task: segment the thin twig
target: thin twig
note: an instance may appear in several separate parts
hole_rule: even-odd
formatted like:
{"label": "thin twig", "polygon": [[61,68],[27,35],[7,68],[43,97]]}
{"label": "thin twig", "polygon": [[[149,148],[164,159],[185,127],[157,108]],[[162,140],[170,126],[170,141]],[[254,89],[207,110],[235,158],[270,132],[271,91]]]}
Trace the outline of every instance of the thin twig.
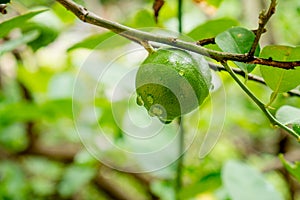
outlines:
{"label": "thin twig", "polygon": [[[215,38],[213,37],[209,38],[207,38],[200,40],[197,41],[196,44],[202,46],[210,44],[215,44]],[[257,32],[257,30],[252,30],[252,31],[255,35]],[[266,32],[266,29],[263,29],[263,33]]]}
{"label": "thin twig", "polygon": [[[249,80],[260,83],[260,84],[267,85],[262,77],[251,74],[248,74],[248,80]],[[208,62],[209,68],[215,71],[227,71],[223,66],[210,62]],[[242,76],[245,77],[245,72],[238,68],[231,68],[234,73]],[[300,91],[294,90],[292,90],[287,92],[290,96],[300,97]]]}
{"label": "thin twig", "polygon": [[[178,117],[179,133],[178,152],[177,169],[175,182],[175,186],[174,188],[175,190],[176,200],[180,200],[180,193],[182,186],[182,181],[183,173],[182,175],[184,164],[183,166],[184,158],[184,141],[185,135],[183,125],[183,117]],[[182,0],[178,0],[178,17],[177,15],[178,23],[178,29],[179,33],[182,33],[183,22],[182,21],[182,14],[183,4]]]}
{"label": "thin twig", "polygon": [[177,163],[177,169],[176,176],[175,189],[176,199],[179,200],[180,200],[180,191],[182,187],[182,174],[183,170],[184,152],[184,132],[183,121],[181,117],[178,118],[179,132],[179,146],[178,151],[179,153]]}
{"label": "thin twig", "polygon": [[194,43],[183,41],[177,38],[163,36],[141,31],[107,20],[100,17],[89,11],[85,8],[81,6],[70,0],[55,0],[72,12],[81,20],[88,23],[108,29],[118,34],[131,40],[139,43],[146,40],[160,43],[165,44],[183,49],[197,53],[211,58],[217,61],[228,60],[237,61],[252,64],[259,64],[271,66],[279,68],[288,69],[293,69],[297,66],[300,66],[300,61],[287,62],[279,61],[274,61],[269,59],[265,59],[253,57],[250,57],[246,54],[237,54],[217,51],[206,48],[198,45]]}
{"label": "thin twig", "polygon": [[257,30],[255,39],[248,54],[249,57],[253,57],[256,49],[257,47],[262,34],[263,34],[265,27],[267,23],[271,17],[275,12],[276,4],[276,0],[271,0],[271,2],[268,10],[267,13],[264,13],[264,11],[261,12],[259,16],[259,25]]}
{"label": "thin twig", "polygon": [[243,90],[255,103],[261,110],[269,120],[270,121],[272,125],[277,126],[281,128],[291,135],[295,137],[300,144],[300,134],[299,134],[292,129],[286,126],[277,120],[270,112],[266,107],[249,89],[235,74],[225,61],[221,63],[231,76]]}

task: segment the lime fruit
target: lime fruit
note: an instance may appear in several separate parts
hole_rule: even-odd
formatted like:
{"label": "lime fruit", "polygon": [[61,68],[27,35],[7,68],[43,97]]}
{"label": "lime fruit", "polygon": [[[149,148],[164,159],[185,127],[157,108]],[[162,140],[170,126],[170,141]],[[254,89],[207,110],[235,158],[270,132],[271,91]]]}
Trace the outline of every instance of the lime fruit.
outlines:
{"label": "lime fruit", "polygon": [[161,48],[150,53],[138,69],[136,77],[137,104],[146,108],[151,116],[156,116],[164,123],[170,123],[175,118],[190,112],[199,106],[204,100],[208,96],[211,85],[211,76],[209,68],[202,56],[194,56],[186,51],[174,48]]}

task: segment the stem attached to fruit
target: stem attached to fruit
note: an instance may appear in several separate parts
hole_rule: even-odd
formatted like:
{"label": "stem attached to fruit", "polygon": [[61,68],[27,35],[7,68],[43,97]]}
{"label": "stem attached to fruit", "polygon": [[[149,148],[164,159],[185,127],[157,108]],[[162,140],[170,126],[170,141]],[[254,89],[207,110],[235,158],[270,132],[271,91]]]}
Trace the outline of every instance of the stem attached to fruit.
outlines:
{"label": "stem attached to fruit", "polygon": [[246,93],[256,104],[259,107],[269,120],[274,126],[278,126],[286,131],[293,136],[300,142],[300,134],[297,133],[292,129],[286,126],[280,122],[275,118],[261,101],[251,92],[248,88],[236,75],[228,65],[225,61],[221,63],[231,76]]}
{"label": "stem attached to fruit", "polygon": [[141,41],[140,44],[147,50],[149,54],[153,53],[155,51],[154,48],[150,45],[148,41]]}

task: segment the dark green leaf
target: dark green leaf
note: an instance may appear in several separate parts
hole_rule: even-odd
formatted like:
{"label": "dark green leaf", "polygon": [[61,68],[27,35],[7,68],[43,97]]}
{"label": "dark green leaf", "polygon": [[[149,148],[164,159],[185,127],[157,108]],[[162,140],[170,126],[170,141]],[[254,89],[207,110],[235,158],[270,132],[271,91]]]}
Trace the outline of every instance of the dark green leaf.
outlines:
{"label": "dark green leaf", "polygon": [[190,32],[187,35],[193,39],[195,40],[199,40],[203,39],[210,38],[214,37],[220,33],[223,32],[232,27],[238,25],[238,23],[236,20],[229,18],[219,18],[221,19],[216,19],[208,21],[203,24],[200,25],[195,28]]}
{"label": "dark green leaf", "polygon": [[[255,38],[255,34],[251,31],[247,29],[240,27],[234,27],[224,32],[219,34],[215,39],[216,44],[225,52],[243,54],[248,53],[253,43]],[[245,72],[248,73],[252,71],[255,67],[257,65],[253,64],[247,64],[239,62],[234,62],[237,66]],[[254,55],[257,56],[259,55],[260,47],[258,46],[256,50]]]}
{"label": "dark green leaf", "polygon": [[283,155],[281,155],[283,154],[279,155],[279,157],[284,166],[288,171],[291,175],[293,175],[299,182],[300,180],[300,162],[298,161],[293,164],[289,163],[285,160]]}
{"label": "dark green leaf", "polygon": [[300,123],[298,124],[294,124],[292,128],[293,128],[293,129],[296,133],[300,134]]}
{"label": "dark green leaf", "polygon": [[[279,93],[286,92],[297,87],[300,83],[300,67],[297,67],[293,70],[288,70],[261,65],[260,68],[261,73],[266,83],[274,92]],[[260,55],[260,57],[273,60],[280,61],[293,61],[300,60],[300,47],[279,46],[275,45],[273,46],[268,46],[264,47]]]}
{"label": "dark green leaf", "polygon": [[0,34],[0,38],[1,38],[7,35],[12,29],[17,28],[23,27],[26,21],[39,14],[46,11],[48,9],[44,9],[42,10],[34,11],[27,13],[23,15],[18,16],[8,20],[1,23],[0,24],[0,30],[1,30]]}
{"label": "dark green leaf", "polygon": [[39,32],[35,30],[36,31],[31,31],[25,34],[18,38],[11,40],[9,40],[2,45],[0,45],[0,56],[7,52],[11,51],[20,46],[21,45],[25,44],[34,40],[39,37]]}
{"label": "dark green leaf", "polygon": [[56,39],[58,35],[58,31],[54,28],[49,27],[42,24],[36,23],[27,23],[25,27],[24,25],[23,32],[25,32],[26,33],[30,31],[35,30],[39,31],[40,34],[39,35],[35,40],[29,42],[28,45],[30,45],[34,51],[35,51],[40,48],[46,46],[52,42]]}
{"label": "dark green leaf", "polygon": [[232,200],[283,200],[283,198],[274,188],[271,184],[266,181],[262,174],[249,166],[243,163],[235,161],[228,161],[225,165],[222,171],[222,180],[224,185]]}
{"label": "dark green leaf", "polygon": [[93,35],[74,45],[69,48],[68,51],[70,51],[78,48],[97,49],[110,49],[121,46],[129,42],[128,40],[116,35],[115,33],[111,32],[107,32],[102,34],[97,35]]}
{"label": "dark green leaf", "polygon": [[5,4],[10,3],[10,0],[0,0],[0,4]]}

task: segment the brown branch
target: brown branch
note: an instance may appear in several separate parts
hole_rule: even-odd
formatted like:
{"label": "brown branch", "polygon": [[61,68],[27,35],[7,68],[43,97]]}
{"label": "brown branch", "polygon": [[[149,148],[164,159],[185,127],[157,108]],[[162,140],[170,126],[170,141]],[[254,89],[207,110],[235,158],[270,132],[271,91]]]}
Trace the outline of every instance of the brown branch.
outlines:
{"label": "brown branch", "polygon": [[253,57],[256,49],[257,47],[262,34],[263,34],[265,27],[267,23],[271,17],[275,12],[276,4],[276,0],[271,0],[271,2],[268,10],[267,13],[264,13],[264,11],[261,12],[259,16],[259,25],[257,30],[255,34],[256,34],[255,40],[254,41],[248,54],[249,57]]}
{"label": "brown branch", "polygon": [[196,42],[196,45],[204,46],[210,44],[215,44],[215,38],[214,37],[212,38],[208,38],[200,40]]}
{"label": "brown branch", "polygon": [[169,37],[158,35],[156,35],[131,28],[108,20],[102,18],[89,11],[82,6],[77,4],[70,0],[55,0],[58,2],[64,6],[64,7],[72,12],[81,20],[88,23],[108,29],[116,33],[133,41],[140,43],[143,41],[151,41],[176,47],[190,51],[209,57],[218,61],[224,61],[229,60],[236,61],[253,64],[258,64],[267,65],[279,68],[288,69],[293,69],[297,66],[300,66],[300,61],[289,62],[275,61],[272,60],[253,57],[249,57],[248,54],[237,54],[217,51],[206,48],[198,45],[194,43],[187,42],[173,37]]}

